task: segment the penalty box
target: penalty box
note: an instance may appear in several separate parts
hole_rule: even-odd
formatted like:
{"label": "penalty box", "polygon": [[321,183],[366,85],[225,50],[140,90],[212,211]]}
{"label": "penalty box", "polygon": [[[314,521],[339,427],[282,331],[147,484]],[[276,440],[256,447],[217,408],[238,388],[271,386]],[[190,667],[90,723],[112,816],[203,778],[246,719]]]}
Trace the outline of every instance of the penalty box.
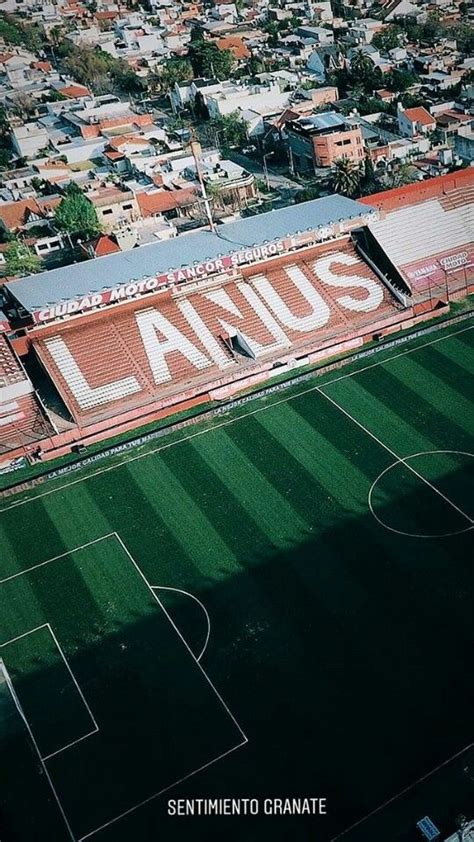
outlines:
{"label": "penalty box", "polygon": [[[87,838],[235,750],[247,741],[244,733],[116,532],[0,581],[0,653],[11,679],[16,702],[28,723],[31,736],[71,835],[76,840]],[[21,621],[11,607],[22,604]]]}

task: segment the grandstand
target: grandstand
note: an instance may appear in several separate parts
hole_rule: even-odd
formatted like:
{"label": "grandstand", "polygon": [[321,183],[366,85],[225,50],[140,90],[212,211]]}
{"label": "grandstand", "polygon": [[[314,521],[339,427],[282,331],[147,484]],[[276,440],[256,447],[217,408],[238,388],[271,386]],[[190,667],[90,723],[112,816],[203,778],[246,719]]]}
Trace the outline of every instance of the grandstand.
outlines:
{"label": "grandstand", "polygon": [[372,196],[358,202],[336,195],[222,226],[215,232],[204,230],[176,239],[6,283],[3,305],[7,318],[3,343],[14,360],[15,353],[38,362],[70,415],[56,431],[38,402],[34,386],[23,371],[22,406],[5,408],[4,462],[31,452],[36,442],[36,457],[48,458],[65,453],[76,443],[97,441],[154,420],[191,404],[225,397],[297,365],[304,365],[412,324],[470,291],[473,253],[474,172],[469,170],[417,185]]}
{"label": "grandstand", "polygon": [[[280,365],[314,351],[325,341],[334,341],[366,326],[385,325],[401,318],[396,303],[372,271],[357,256],[350,240],[345,239],[335,244],[303,250],[297,262],[290,256],[263,265],[236,280],[209,282],[201,290],[188,293],[186,288],[160,295],[156,306],[133,304],[114,309],[104,317],[45,328],[33,339],[33,347],[58,388],[77,423],[86,426],[153,401],[165,407],[185,392],[188,397],[241,380],[257,367]],[[109,340],[103,343],[104,326]]]}
{"label": "grandstand", "polygon": [[28,450],[36,443],[56,432],[45,416],[34,389],[33,385],[27,376],[19,360],[4,334],[0,332],[0,457],[18,449]]}
{"label": "grandstand", "polygon": [[399,268],[408,284],[415,299],[421,301],[433,296],[433,290],[448,289],[451,298],[465,294],[472,272],[474,257],[474,179],[472,170],[466,170],[455,175],[436,178],[422,185],[413,185],[368,197],[362,201],[374,205],[382,212],[380,217],[370,222],[369,228],[392,262]]}

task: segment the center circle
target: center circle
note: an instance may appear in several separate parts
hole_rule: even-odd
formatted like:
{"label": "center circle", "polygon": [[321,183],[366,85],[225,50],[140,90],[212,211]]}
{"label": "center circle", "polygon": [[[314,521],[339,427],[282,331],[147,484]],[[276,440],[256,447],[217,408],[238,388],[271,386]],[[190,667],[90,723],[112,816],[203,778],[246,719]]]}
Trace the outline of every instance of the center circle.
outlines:
{"label": "center circle", "polygon": [[[468,459],[474,459],[474,454],[469,452],[453,450],[434,450],[417,453],[398,459],[382,471],[373,483],[369,491],[368,498],[369,509],[377,522],[386,529],[397,534],[417,538],[440,538],[449,537],[465,533],[474,528],[474,522],[467,523],[468,517],[456,503],[443,493],[421,473],[421,468],[416,468],[416,460],[421,461],[427,458],[443,455],[459,457],[464,465]],[[460,519],[466,519],[466,526],[452,529],[440,530],[438,521],[434,518],[433,530],[414,531],[409,529],[405,530],[396,527],[387,522],[387,520],[378,513],[375,499],[377,490],[382,493],[383,481],[391,478],[389,473],[401,468],[406,470],[412,468],[417,471],[418,478],[421,485],[431,489],[433,493],[438,495],[445,502],[445,506],[453,512],[457,512]]]}

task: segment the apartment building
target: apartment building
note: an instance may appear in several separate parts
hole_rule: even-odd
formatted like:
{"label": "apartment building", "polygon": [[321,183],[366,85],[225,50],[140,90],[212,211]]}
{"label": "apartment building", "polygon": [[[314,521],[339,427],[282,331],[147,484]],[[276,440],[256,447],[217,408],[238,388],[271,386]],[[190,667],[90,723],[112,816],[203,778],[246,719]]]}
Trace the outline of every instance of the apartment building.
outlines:
{"label": "apartment building", "polygon": [[359,164],[364,158],[364,148],[362,132],[359,126],[349,126],[342,115],[332,112],[327,112],[297,119],[286,124],[286,131],[294,168],[298,172],[310,172],[322,167],[331,167],[338,158],[346,157]]}

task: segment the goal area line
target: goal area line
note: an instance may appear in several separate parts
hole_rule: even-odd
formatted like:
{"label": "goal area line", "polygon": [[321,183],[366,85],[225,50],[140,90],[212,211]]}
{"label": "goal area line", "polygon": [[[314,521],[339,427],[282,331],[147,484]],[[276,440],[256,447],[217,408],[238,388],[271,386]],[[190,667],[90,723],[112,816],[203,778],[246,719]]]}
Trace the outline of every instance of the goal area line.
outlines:
{"label": "goal area line", "polygon": [[[160,609],[187,650],[203,676],[241,736],[238,743],[159,790],[114,816],[108,821],[80,836],[76,835],[73,831],[47,765],[47,761],[100,731],[100,729],[72,671],[56,636],[49,622],[41,624],[0,644],[0,682],[3,677],[18,713],[24,723],[30,739],[56,802],[70,838],[74,842],[83,842],[121,819],[137,810],[228,756],[248,743],[248,738],[202,666],[198,657],[194,653],[155,592],[156,586],[151,586],[138,564],[129,551],[118,533],[114,531],[25,569],[0,580],[0,586],[5,583],[72,555],[95,544],[112,538],[117,542],[122,552],[133,565]],[[47,629],[53,640],[94,725],[94,729],[75,740],[46,755],[42,754],[34,735],[33,731],[15,690],[14,683],[2,658],[2,651],[10,645],[43,629]]]}

